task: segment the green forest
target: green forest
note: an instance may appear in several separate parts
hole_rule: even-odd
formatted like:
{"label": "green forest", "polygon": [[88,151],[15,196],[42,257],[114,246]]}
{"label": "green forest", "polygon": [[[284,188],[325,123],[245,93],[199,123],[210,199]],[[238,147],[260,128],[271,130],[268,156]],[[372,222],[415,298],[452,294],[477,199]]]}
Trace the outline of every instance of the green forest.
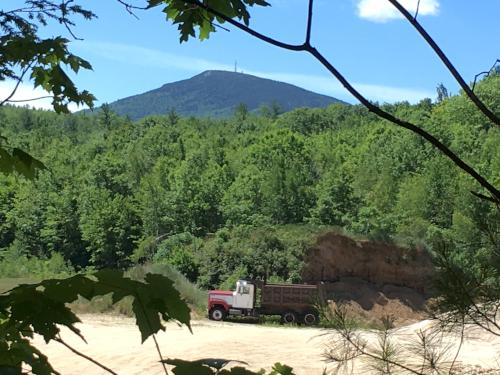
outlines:
{"label": "green forest", "polygon": [[[323,109],[298,109],[285,113],[264,109],[260,115],[248,112],[243,104],[238,106],[231,117],[223,119],[180,117],[173,110],[162,116],[151,116],[135,122],[115,114],[106,106],[96,113],[58,114],[53,112],[8,106],[0,107],[0,135],[9,141],[7,147],[18,147],[42,161],[46,166],[33,181],[14,174],[0,174],[0,277],[54,274],[108,268],[126,268],[143,263],[170,264],[202,288],[229,287],[237,277],[270,277],[277,280],[299,282],[303,255],[318,233],[333,229],[350,235],[432,249],[433,240],[450,237],[460,249],[472,249],[478,257],[486,254],[494,215],[499,215],[494,205],[471,194],[483,192],[479,186],[424,140],[377,117],[360,105],[335,104]],[[405,102],[381,105],[383,110],[422,125],[496,186],[500,186],[500,130],[489,122],[462,93],[454,96],[441,95],[436,101],[426,99],[414,105]],[[500,113],[500,75],[492,74],[477,84],[475,92],[493,112]]]}

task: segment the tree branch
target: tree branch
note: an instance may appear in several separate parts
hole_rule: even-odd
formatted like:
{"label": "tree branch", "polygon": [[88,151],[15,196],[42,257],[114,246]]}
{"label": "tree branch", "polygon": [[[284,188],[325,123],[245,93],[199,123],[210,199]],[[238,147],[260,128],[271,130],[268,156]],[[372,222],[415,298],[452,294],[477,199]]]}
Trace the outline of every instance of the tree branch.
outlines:
{"label": "tree branch", "polygon": [[464,341],[465,329],[465,322],[462,318],[461,330],[459,346],[458,345],[457,351],[450,366],[448,373],[448,375],[451,375],[454,368],[455,364],[460,352]]}
{"label": "tree branch", "polygon": [[472,91],[474,91],[476,83],[477,83],[477,79],[481,76],[486,75],[484,76],[489,76],[495,67],[496,65],[500,63],[500,59],[497,59],[490,69],[488,71],[484,71],[479,73],[475,75],[474,80],[472,86]]}
{"label": "tree branch", "polygon": [[311,32],[312,25],[313,5],[313,0],[309,0],[308,10],[307,25],[306,34],[305,45],[306,45],[310,46]]}
{"label": "tree branch", "polygon": [[26,102],[33,101],[50,98],[53,98],[53,96],[49,95],[45,96],[43,96],[35,98],[25,99],[11,100],[7,100],[7,102],[11,103],[15,103]]}
{"label": "tree branch", "polygon": [[72,347],[64,341],[63,341],[61,337],[60,336],[54,339],[54,340],[58,342],[67,348],[75,354],[93,363],[104,370],[111,374],[115,375],[119,375],[118,374],[109,368],[90,357],[80,352]]}
{"label": "tree branch", "polygon": [[418,0],[416,8],[414,17],[413,17],[415,21],[417,19],[419,11],[420,5],[420,0]]}
{"label": "tree branch", "polygon": [[20,76],[18,77],[17,82],[14,88],[10,94],[5,99],[0,102],[0,106],[4,105],[6,102],[10,101],[13,96],[14,96],[23,80],[24,77],[27,72],[28,72],[32,65],[32,62],[30,62],[25,68],[22,72]]}
{"label": "tree branch", "polygon": [[485,104],[477,97],[442,50],[417,20],[415,16],[414,18],[397,0],[387,0],[392,4],[398,9],[398,10],[414,27],[438,56],[470,99],[475,105],[489,120],[500,127],[500,118],[487,108]]}
{"label": "tree branch", "polygon": [[202,8],[220,18],[239,29],[265,42],[275,46],[281,48],[293,51],[305,51],[305,45],[303,44],[297,45],[285,43],[272,38],[260,33],[241,23],[236,21],[229,17],[205,4],[198,0],[186,0],[185,3],[191,4],[194,6]]}
{"label": "tree branch", "polygon": [[498,201],[493,198],[490,197],[483,194],[472,191],[471,192],[472,194],[481,199],[489,201],[489,202],[498,203]]}
{"label": "tree branch", "polygon": [[61,21],[61,22],[64,26],[68,32],[73,38],[74,39],[80,41],[84,40],[85,39],[76,36],[76,35],[71,28],[71,24],[69,23],[65,20]]}
{"label": "tree branch", "polygon": [[152,335],[156,348],[157,352],[160,358],[160,362],[162,363],[163,368],[166,375],[169,375],[169,373],[166,367],[165,361],[164,360],[158,343],[156,339],[156,335],[154,334]]}
{"label": "tree branch", "polygon": [[[137,292],[134,292],[133,294],[141,309],[145,317],[148,324],[150,330],[153,331],[152,325],[144,306],[144,304],[140,296]],[[166,367],[159,345],[157,341],[154,332],[152,335],[156,348],[158,354],[164,370],[165,375],[169,375],[169,373]],[[121,289],[123,289],[118,286],[113,286]]]}
{"label": "tree branch", "polygon": [[310,53],[328,69],[332,75],[334,75],[351,94],[357,99],[371,112],[399,126],[407,129],[417,134],[428,141],[451,160],[460,168],[476,180],[482,186],[489,191],[493,198],[500,203],[500,192],[474,169],[461,159],[451,150],[432,135],[421,128],[409,122],[402,120],[383,110],[379,107],[373,104],[353,87],[329,61],[314,48],[309,48],[306,50]]}
{"label": "tree branch", "polygon": [[117,1],[124,6],[127,12],[131,15],[137,19],[139,19],[139,17],[135,14],[133,10],[144,10],[148,9],[147,7],[143,7],[135,6],[126,2],[122,0],[115,0]]}
{"label": "tree branch", "polygon": [[[158,354],[163,367],[164,372],[166,375],[170,375],[167,369],[158,343],[156,339],[156,335],[153,333],[152,335],[156,348]],[[136,292],[135,297],[138,302],[139,300],[139,304],[144,315],[151,330],[152,330],[152,326],[147,313],[145,310],[144,305],[138,294]]]}

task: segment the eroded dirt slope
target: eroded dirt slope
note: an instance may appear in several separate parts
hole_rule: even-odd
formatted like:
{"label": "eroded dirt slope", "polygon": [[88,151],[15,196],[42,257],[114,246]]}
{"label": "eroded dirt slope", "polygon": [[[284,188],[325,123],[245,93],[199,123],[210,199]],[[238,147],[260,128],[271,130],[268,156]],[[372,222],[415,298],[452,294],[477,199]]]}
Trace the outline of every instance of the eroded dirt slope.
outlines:
{"label": "eroded dirt slope", "polygon": [[371,241],[356,241],[348,237],[334,233],[328,233],[319,237],[316,243],[307,254],[302,274],[304,282],[317,282],[321,281],[332,282],[338,281],[342,277],[356,277],[378,285],[389,284],[412,288],[426,293],[430,286],[429,282],[432,275],[432,265],[430,257],[425,250],[417,248],[413,249],[406,249],[390,244]]}
{"label": "eroded dirt slope", "polygon": [[320,236],[315,244],[311,247],[306,256],[302,275],[304,282],[311,283],[324,282],[324,288],[327,298],[337,303],[347,304],[351,313],[365,320],[374,322],[387,315],[391,315],[396,318],[399,325],[423,318],[427,299],[431,296],[431,283],[433,268],[430,257],[424,249],[405,249],[392,244],[364,240],[360,241],[332,232]]}

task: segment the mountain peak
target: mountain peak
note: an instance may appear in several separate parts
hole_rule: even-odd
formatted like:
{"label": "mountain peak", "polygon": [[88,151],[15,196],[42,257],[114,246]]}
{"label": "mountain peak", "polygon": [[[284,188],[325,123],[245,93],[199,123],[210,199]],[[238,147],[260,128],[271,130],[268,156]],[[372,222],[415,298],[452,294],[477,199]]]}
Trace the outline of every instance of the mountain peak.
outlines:
{"label": "mountain peak", "polygon": [[221,73],[230,73],[229,71],[215,70],[207,70],[203,72],[196,76],[194,77],[206,77],[210,76],[214,74]]}
{"label": "mountain peak", "polygon": [[214,75],[232,75],[237,74],[235,75],[241,74],[245,74],[242,72],[238,72],[223,70],[206,70],[199,74],[192,77],[192,78],[197,77],[206,77]]}
{"label": "mountain peak", "polygon": [[243,103],[248,107],[249,111],[254,111],[263,106],[268,106],[276,101],[285,112],[300,107],[325,107],[334,103],[344,103],[339,100],[328,96],[315,93],[290,84],[263,78],[240,72],[217,70],[207,70],[188,79],[166,84],[157,89],[119,100],[110,104],[111,108],[120,115],[127,115],[134,120],[150,115],[167,114],[172,108],[181,115],[188,116],[202,116],[225,117],[231,116],[238,104]]}

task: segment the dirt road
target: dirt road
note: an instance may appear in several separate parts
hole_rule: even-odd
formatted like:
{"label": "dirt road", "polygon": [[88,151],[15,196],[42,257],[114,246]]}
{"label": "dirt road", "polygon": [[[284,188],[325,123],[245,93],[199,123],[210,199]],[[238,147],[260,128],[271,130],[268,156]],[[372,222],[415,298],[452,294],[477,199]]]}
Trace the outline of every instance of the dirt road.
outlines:
{"label": "dirt road", "polygon": [[[321,374],[325,366],[322,355],[329,340],[334,338],[325,335],[325,331],[317,328],[302,328],[262,326],[253,324],[219,323],[208,321],[195,321],[193,325],[193,335],[185,328],[169,324],[165,333],[160,333],[157,337],[162,352],[165,358],[197,359],[202,358],[218,358],[235,359],[247,362],[251,369],[270,368],[274,362],[281,362],[292,366],[298,375]],[[83,316],[83,323],[79,326],[87,341],[88,345],[67,332],[63,332],[63,338],[74,347],[111,368],[120,375],[145,374],[163,374],[153,340],[149,339],[141,346],[139,332],[133,320],[109,316]],[[65,375],[105,374],[93,364],[74,355],[59,343],[44,344],[42,340],[36,339],[34,344],[48,355],[55,369]],[[471,338],[464,343],[459,360],[465,363],[490,368],[498,366],[497,361],[500,356],[500,338],[484,337],[472,334]],[[400,338],[405,337],[419,329],[425,328],[427,323],[421,322],[399,330],[397,334]],[[367,339],[374,342],[377,338],[372,334],[366,334]],[[455,344],[459,341],[452,338],[451,343]]]}

